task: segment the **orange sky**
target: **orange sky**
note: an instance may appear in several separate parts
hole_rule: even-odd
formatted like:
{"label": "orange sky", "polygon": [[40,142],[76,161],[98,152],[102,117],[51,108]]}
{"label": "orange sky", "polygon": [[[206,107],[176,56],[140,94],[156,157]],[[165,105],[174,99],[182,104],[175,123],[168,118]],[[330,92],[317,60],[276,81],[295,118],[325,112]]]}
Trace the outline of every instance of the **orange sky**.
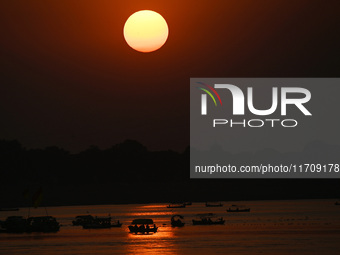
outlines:
{"label": "orange sky", "polygon": [[[31,1],[17,0],[0,2],[1,54],[0,116],[1,115],[0,139],[17,139],[29,147],[43,147],[49,145],[56,145],[76,151],[93,144],[104,148],[128,138],[137,139],[152,149],[171,149],[183,150],[189,143],[189,77],[290,77],[339,76],[338,66],[339,24],[338,19],[339,1],[301,1],[297,4],[293,1],[219,1],[215,0],[205,1],[120,1],[102,0],[98,1],[80,0]],[[145,54],[134,51],[126,43],[123,36],[123,27],[126,20],[132,13],[144,9],[151,9],[161,14],[167,21],[169,28],[169,38],[165,45],[156,52]]]}

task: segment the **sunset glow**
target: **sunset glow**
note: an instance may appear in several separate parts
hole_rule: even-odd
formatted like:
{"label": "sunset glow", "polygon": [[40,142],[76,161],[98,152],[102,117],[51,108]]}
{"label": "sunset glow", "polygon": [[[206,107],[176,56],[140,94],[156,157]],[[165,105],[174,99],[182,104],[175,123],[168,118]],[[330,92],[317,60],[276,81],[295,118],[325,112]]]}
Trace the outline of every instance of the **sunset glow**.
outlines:
{"label": "sunset glow", "polygon": [[0,255],[260,255],[340,255],[340,123],[338,111],[340,107],[340,50],[340,0],[275,0],[211,0],[207,1],[187,0],[123,0],[56,0],[52,1],[40,0],[0,0],[0,124]]}

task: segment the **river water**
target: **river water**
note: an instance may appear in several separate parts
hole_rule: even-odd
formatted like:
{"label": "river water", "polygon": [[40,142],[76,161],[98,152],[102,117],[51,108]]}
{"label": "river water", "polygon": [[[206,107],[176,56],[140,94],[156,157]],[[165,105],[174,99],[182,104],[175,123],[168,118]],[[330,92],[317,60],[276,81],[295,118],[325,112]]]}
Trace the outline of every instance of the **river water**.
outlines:
{"label": "river water", "polygon": [[[224,207],[205,207],[205,203],[194,203],[186,208],[168,209],[165,204],[111,205],[72,206],[50,207],[46,208],[49,215],[56,217],[62,225],[59,232],[55,233],[10,234],[0,233],[0,254],[82,254],[180,254],[287,254],[340,254],[340,206],[334,206],[335,200],[298,200],[286,201],[262,201],[222,202]],[[72,226],[72,221],[75,216],[89,213],[96,216],[110,216],[114,219],[118,219],[124,224],[121,228],[86,230],[79,226]],[[159,228],[158,233],[145,235],[130,234],[127,227],[134,218],[152,218]],[[212,212],[226,220],[225,225],[193,226],[192,221],[196,214]],[[227,213],[226,209],[232,204],[241,204],[251,208],[251,212],[239,213]],[[181,228],[173,228],[170,224],[170,217],[175,214],[180,214],[184,216],[185,226]],[[7,216],[14,215],[27,216],[28,208],[20,208],[19,212],[0,212],[0,219],[4,220]],[[38,208],[30,210],[31,216],[37,216],[46,215],[45,208]]]}

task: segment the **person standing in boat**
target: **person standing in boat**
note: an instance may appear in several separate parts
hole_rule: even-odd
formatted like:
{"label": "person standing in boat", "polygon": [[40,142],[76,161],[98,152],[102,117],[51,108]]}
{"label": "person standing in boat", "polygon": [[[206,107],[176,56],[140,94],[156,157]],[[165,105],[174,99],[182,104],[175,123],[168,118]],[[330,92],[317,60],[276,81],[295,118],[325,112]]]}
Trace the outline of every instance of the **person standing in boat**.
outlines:
{"label": "person standing in boat", "polygon": [[145,225],[143,223],[140,227],[140,231],[143,232],[145,231]]}

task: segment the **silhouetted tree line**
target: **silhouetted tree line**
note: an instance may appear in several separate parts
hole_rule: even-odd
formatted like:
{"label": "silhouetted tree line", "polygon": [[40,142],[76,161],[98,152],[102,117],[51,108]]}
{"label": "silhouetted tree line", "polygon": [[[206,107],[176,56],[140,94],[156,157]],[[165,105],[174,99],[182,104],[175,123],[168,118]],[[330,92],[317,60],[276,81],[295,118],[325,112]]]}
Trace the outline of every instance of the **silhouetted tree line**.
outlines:
{"label": "silhouetted tree line", "polygon": [[339,180],[237,180],[233,179],[197,180],[189,178],[189,163],[190,155],[188,147],[184,152],[166,151],[150,151],[137,141],[127,140],[108,149],[103,149],[93,146],[77,154],[73,154],[61,148],[54,146],[43,149],[26,149],[17,141],[0,140],[0,207],[17,206],[28,206],[31,202],[23,197],[22,192],[28,188],[32,195],[38,187],[43,186],[43,205],[94,204],[165,202],[236,200],[267,199],[309,198],[336,197],[339,193]]}

